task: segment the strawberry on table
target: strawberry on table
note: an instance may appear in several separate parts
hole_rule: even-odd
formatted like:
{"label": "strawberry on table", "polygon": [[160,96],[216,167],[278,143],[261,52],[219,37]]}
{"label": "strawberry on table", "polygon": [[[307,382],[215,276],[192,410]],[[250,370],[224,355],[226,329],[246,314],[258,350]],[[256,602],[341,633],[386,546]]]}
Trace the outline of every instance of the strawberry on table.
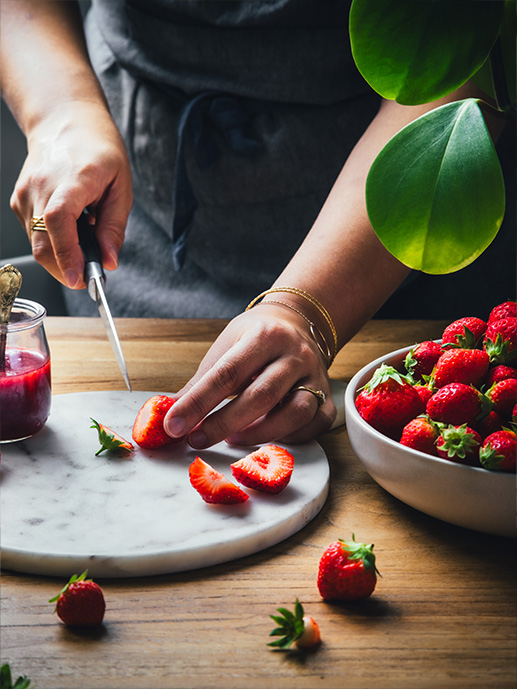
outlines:
{"label": "strawberry on table", "polygon": [[439,436],[439,424],[433,421],[426,415],[421,415],[412,420],[404,427],[400,441],[401,444],[416,450],[432,455],[437,455],[436,442]]}
{"label": "strawberry on table", "polygon": [[450,425],[442,429],[436,444],[438,455],[442,458],[455,462],[472,466],[479,466],[479,451],[482,441],[482,437],[476,431],[465,424],[458,426]]}
{"label": "strawberry on table", "polygon": [[424,406],[420,396],[405,376],[401,374],[393,367],[383,364],[374,373],[371,379],[360,391],[355,401],[356,407],[361,417],[377,430],[395,440],[400,440],[402,430],[407,423],[424,411]]}
{"label": "strawberry on table", "polygon": [[426,340],[414,346],[405,357],[404,364],[406,370],[409,378],[413,381],[422,381],[424,376],[429,376],[438,360],[443,352],[439,343],[430,340]]}
{"label": "strawberry on table", "polygon": [[249,499],[249,495],[225,477],[225,476],[199,457],[196,458],[189,467],[189,476],[191,484],[198,492],[205,502],[213,504],[235,504],[242,503]]}
{"label": "strawberry on table", "polygon": [[497,305],[493,308],[489,316],[488,321],[488,326],[494,322],[503,318],[510,317],[517,317],[517,302],[510,300]]}
{"label": "strawberry on table", "polygon": [[97,456],[104,451],[126,453],[134,452],[134,446],[128,441],[121,436],[104,425],[91,418],[93,425],[89,427],[96,429],[98,433],[99,442],[101,446],[99,450],[94,454]]}
{"label": "strawberry on table", "polygon": [[516,469],[517,455],[517,435],[513,430],[503,430],[488,435],[483,442],[479,455],[481,464],[487,469],[511,473],[515,473]]}
{"label": "strawberry on table", "polygon": [[277,636],[282,637],[275,641],[268,643],[268,646],[281,649],[288,649],[294,643],[299,648],[306,649],[315,647],[320,643],[321,637],[319,626],[312,617],[304,614],[304,610],[302,604],[296,598],[294,613],[287,609],[282,607],[276,609],[281,615],[270,615],[271,618],[278,626],[270,632],[270,636]]}
{"label": "strawberry on table", "polygon": [[96,626],[101,624],[105,614],[105,601],[103,593],[100,587],[90,579],[87,579],[87,570],[80,575],[73,575],[62,591],[48,602],[56,602],[55,612],[64,623],[70,626]]}
{"label": "strawberry on table", "polygon": [[511,365],[517,358],[517,317],[505,317],[491,323],[487,328],[483,342],[483,346],[489,355],[491,363],[496,364],[504,364]]}
{"label": "strawberry on table", "polygon": [[440,388],[447,384],[455,382],[462,383],[479,387],[483,382],[487,374],[489,366],[489,356],[484,350],[472,349],[453,348],[445,351],[440,357],[437,362],[432,375],[432,385],[437,388]]}
{"label": "strawberry on table", "polygon": [[430,418],[438,422],[455,425],[461,425],[465,423],[472,423],[490,411],[490,402],[475,387],[462,383],[450,383],[441,388],[431,396],[427,404],[426,411]]}
{"label": "strawberry on table", "polygon": [[353,601],[369,597],[375,589],[378,572],[375,563],[375,556],[373,552],[373,545],[367,545],[363,543],[356,543],[354,534],[351,541],[347,542],[340,539],[327,547],[320,560],[317,582],[319,593],[324,600],[331,601]]}
{"label": "strawberry on table", "polygon": [[164,395],[155,395],[146,401],[137,414],[132,431],[132,438],[140,447],[148,449],[155,449],[168,445],[182,442],[183,438],[173,438],[166,433],[163,426],[164,417],[175,402],[171,397]]}
{"label": "strawberry on table", "polygon": [[442,349],[453,347],[473,349],[481,339],[487,328],[487,323],[478,317],[463,317],[453,322],[446,327],[442,334]]}
{"label": "strawberry on table", "polygon": [[294,460],[292,456],[286,449],[273,445],[266,445],[249,454],[245,457],[231,464],[232,473],[235,479],[245,486],[261,492],[276,494],[285,489],[291,478],[294,466]]}

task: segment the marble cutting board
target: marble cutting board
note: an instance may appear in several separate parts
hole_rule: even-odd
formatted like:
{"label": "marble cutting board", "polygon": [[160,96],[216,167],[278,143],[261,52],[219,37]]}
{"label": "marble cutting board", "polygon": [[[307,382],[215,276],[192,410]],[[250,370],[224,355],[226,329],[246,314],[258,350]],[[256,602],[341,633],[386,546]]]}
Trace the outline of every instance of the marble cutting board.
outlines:
{"label": "marble cutting board", "polygon": [[67,576],[87,570],[92,577],[127,577],[179,572],[230,561],[262,550],[280,542],[298,531],[315,517],[324,505],[328,493],[329,465],[322,448],[315,442],[287,447],[296,460],[291,483],[280,495],[270,496],[246,489],[251,498],[240,506],[207,505],[190,485],[187,469],[197,454],[232,479],[229,464],[256,448],[237,448],[221,443],[203,451],[195,451],[185,443],[154,451],[138,449],[127,458],[106,454],[94,455],[99,447],[96,430],[90,428],[92,416],[130,440],[132,424],[139,408],[154,392],[105,391],[64,394],[53,397],[51,415],[44,429],[30,439],[21,442],[1,445],[2,457],[0,470],[2,523],[1,562],[3,569],[43,575]]}

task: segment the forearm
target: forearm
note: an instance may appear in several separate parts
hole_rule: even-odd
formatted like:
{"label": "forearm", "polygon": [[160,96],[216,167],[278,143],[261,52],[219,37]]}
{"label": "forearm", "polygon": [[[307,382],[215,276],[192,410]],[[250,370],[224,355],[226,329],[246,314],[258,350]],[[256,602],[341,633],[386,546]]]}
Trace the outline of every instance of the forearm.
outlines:
{"label": "forearm", "polygon": [[69,1],[25,0],[3,0],[0,4],[0,63],[3,95],[23,132],[28,138],[40,122],[68,103],[78,102],[91,104],[101,111],[108,111],[104,96],[90,64],[83,34],[81,16],[77,3]]}

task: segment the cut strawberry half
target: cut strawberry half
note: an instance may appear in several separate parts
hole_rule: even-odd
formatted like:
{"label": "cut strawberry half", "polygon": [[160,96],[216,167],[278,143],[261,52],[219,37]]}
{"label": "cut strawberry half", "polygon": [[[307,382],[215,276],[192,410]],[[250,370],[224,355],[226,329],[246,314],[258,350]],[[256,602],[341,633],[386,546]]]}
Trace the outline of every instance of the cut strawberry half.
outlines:
{"label": "cut strawberry half", "polygon": [[165,395],[155,395],[146,401],[139,411],[135,420],[132,431],[132,438],[140,447],[148,449],[153,449],[165,446],[171,444],[181,442],[184,438],[173,438],[166,433],[163,426],[164,417],[175,401],[175,400]]}
{"label": "cut strawberry half", "polygon": [[294,460],[291,454],[283,448],[272,445],[266,445],[230,465],[234,478],[245,486],[255,490],[272,494],[276,494],[284,490],[290,481],[294,466]]}
{"label": "cut strawberry half", "polygon": [[189,467],[189,477],[192,485],[202,497],[205,502],[213,504],[235,504],[244,502],[249,499],[249,495],[225,477],[225,476],[199,457],[196,458]]}

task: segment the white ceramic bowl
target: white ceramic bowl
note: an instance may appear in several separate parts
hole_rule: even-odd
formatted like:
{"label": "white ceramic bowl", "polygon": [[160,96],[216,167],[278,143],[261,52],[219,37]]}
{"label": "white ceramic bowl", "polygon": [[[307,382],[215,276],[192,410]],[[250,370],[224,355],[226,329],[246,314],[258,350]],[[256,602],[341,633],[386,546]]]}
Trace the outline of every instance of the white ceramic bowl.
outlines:
{"label": "white ceramic bowl", "polygon": [[355,399],[359,390],[371,377],[374,371],[384,362],[400,369],[407,353],[412,347],[406,347],[379,358],[362,368],[352,379],[346,389],[345,398],[346,425],[352,447],[367,471],[378,484],[396,498],[416,509],[446,522],[478,531],[513,538],[517,538],[517,483],[515,474],[502,473],[463,465],[431,456],[404,446],[380,433],[362,419],[355,406]]}

